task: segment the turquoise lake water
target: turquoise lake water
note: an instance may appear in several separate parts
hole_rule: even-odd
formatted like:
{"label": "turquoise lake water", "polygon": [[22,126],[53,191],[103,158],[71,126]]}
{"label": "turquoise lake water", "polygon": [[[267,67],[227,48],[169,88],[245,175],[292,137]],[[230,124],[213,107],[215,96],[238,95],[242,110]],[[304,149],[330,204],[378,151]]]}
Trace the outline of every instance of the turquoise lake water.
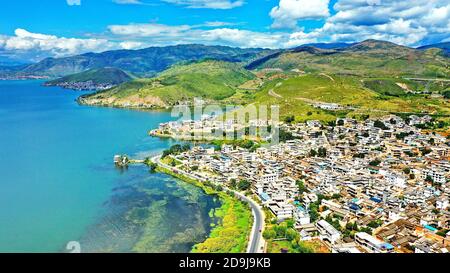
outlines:
{"label": "turquoise lake water", "polygon": [[188,252],[194,244],[205,239],[210,230],[211,220],[207,214],[219,205],[217,200],[192,186],[162,174],[150,174],[144,166],[133,166],[126,170],[117,170],[113,164],[113,156],[118,153],[142,158],[153,155],[171,146],[173,142],[147,136],[147,131],[171,119],[169,112],[143,112],[118,109],[79,106],[74,100],[82,93],[54,87],[42,87],[40,81],[0,81],[0,252],[62,252],[69,241],[80,241],[83,252],[124,252],[135,251],[158,252]]}

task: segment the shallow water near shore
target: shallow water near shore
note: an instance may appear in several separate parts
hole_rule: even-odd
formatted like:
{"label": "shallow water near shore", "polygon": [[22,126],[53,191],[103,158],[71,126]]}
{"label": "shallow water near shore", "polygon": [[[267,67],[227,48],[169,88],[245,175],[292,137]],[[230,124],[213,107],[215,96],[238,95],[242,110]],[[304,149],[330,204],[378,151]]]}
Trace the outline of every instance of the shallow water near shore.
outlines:
{"label": "shallow water near shore", "polygon": [[112,161],[114,154],[127,154],[133,157],[144,158],[158,153],[174,144],[172,140],[163,140],[147,136],[147,132],[162,122],[173,120],[168,112],[149,112],[79,106],[74,100],[83,93],[52,87],[41,87],[42,81],[0,81],[0,252],[64,252],[68,241],[79,241],[83,252],[188,252],[194,244],[206,239],[213,221],[208,216],[209,212],[220,205],[215,197],[207,195],[200,189],[163,174],[150,174],[145,166],[132,166],[127,170],[116,169]]}

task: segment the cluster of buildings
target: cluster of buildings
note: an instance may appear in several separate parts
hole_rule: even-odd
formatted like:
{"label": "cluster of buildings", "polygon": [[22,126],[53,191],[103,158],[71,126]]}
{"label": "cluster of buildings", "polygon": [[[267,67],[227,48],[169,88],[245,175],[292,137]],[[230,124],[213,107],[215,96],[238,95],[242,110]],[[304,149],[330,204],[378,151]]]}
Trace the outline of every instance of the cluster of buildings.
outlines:
{"label": "cluster of buildings", "polygon": [[368,120],[361,122],[351,119],[338,119],[335,125],[324,125],[317,121],[290,125],[282,124],[280,128],[291,135],[291,140],[275,145],[250,149],[225,144],[220,147],[197,146],[189,151],[176,156],[183,169],[204,178],[227,184],[246,181],[251,185],[249,191],[280,221],[293,218],[302,240],[320,239],[334,252],[355,253],[359,252],[380,253],[400,252],[445,253],[450,250],[450,207],[449,203],[450,189],[450,144],[447,138],[435,133],[424,133],[415,125],[430,122],[431,118],[411,116],[406,120],[396,116],[389,116],[379,120]]}

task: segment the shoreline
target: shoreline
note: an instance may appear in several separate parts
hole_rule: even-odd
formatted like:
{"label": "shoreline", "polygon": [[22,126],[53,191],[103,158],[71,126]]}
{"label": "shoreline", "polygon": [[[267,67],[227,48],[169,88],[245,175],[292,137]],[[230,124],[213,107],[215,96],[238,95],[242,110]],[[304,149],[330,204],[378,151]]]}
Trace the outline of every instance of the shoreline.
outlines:
{"label": "shoreline", "polygon": [[[162,166],[157,162],[158,166],[154,171],[166,174],[197,187],[203,190],[205,194],[218,197],[222,205],[219,208],[215,209],[212,217],[218,218],[219,222],[211,230],[207,238],[202,242],[197,244],[192,247],[191,253],[248,253],[250,249],[250,244],[249,237],[254,236],[255,230],[254,219],[255,215],[251,207],[237,197],[234,192],[227,190],[220,191],[213,188],[215,186],[210,183],[209,185],[200,181],[175,172]],[[227,246],[216,243],[222,239],[234,239],[235,245]],[[227,232],[236,229],[232,237],[226,238]],[[159,161],[159,156],[152,159],[152,162]],[[239,226],[238,222],[244,222],[244,226]],[[227,247],[229,249],[223,249]]]}

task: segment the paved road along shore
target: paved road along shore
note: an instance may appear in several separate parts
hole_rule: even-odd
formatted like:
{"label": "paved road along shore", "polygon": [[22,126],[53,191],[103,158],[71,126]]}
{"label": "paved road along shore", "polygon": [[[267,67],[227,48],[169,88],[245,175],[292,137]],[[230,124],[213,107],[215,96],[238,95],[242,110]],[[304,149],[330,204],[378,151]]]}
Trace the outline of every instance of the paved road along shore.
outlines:
{"label": "paved road along shore", "polygon": [[[252,230],[250,235],[247,253],[263,253],[264,244],[265,244],[262,234],[264,230],[265,222],[264,213],[260,205],[250,198],[239,192],[230,189],[225,187],[224,189],[232,192],[241,200],[248,203],[251,207],[254,218],[254,222]],[[170,170],[188,177],[192,179],[200,181],[205,183],[204,179],[193,174],[168,165],[161,162],[161,154],[152,158],[152,162],[153,162],[166,169]]]}

